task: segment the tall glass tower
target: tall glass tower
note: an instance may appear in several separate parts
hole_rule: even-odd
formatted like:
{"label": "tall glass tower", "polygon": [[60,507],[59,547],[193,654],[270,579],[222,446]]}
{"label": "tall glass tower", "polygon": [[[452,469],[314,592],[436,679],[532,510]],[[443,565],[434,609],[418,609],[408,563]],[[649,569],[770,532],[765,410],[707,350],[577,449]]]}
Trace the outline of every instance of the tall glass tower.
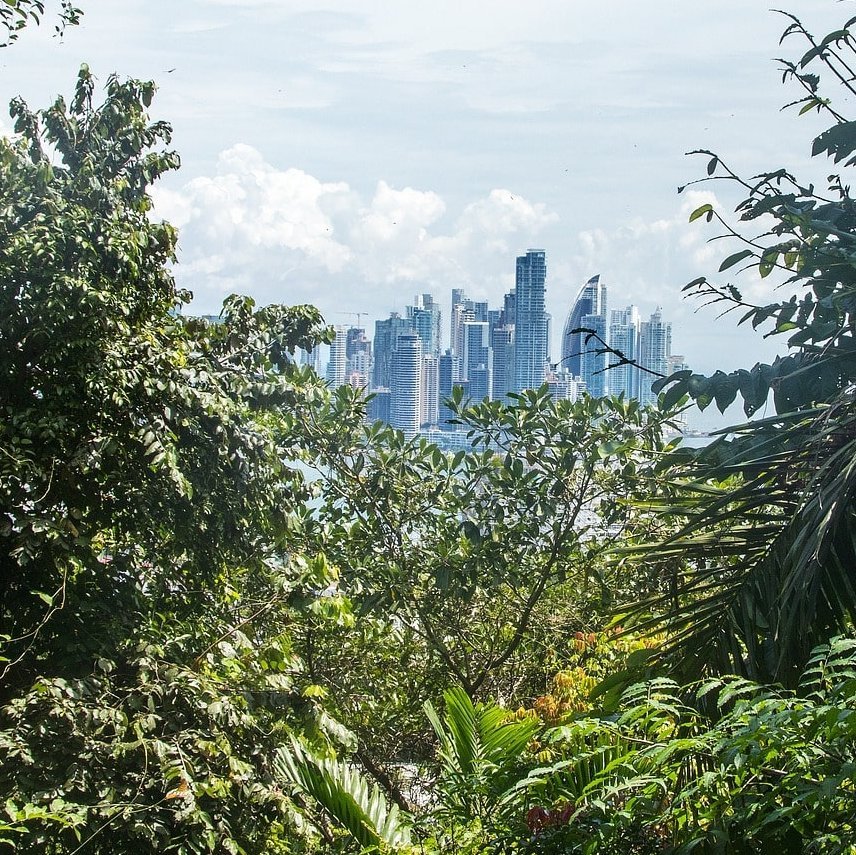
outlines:
{"label": "tall glass tower", "polygon": [[435,302],[430,294],[423,294],[416,297],[413,305],[406,308],[407,317],[413,329],[419,336],[422,342],[423,354],[439,357],[440,353],[441,325],[440,306]]}
{"label": "tall glass tower", "polygon": [[545,377],[545,356],[547,352],[547,320],[545,310],[546,272],[546,254],[544,250],[531,249],[523,256],[518,257],[516,262],[515,313],[514,387],[516,391],[541,387]]}
{"label": "tall glass tower", "polygon": [[392,313],[388,319],[376,321],[373,348],[373,388],[387,388],[391,386],[391,375],[393,354],[397,348],[397,343],[400,336],[415,334],[411,321],[402,317],[397,313]]}
{"label": "tall glass tower", "polygon": [[[637,306],[631,305],[623,309],[612,311],[609,332],[609,342],[611,347],[622,354],[628,359],[636,361],[638,357],[640,322]],[[640,371],[635,365],[622,365],[611,369],[610,368],[608,381],[609,393],[616,396],[623,393],[626,399],[639,398],[640,380]],[[616,358],[611,356],[610,362],[614,362]]]}
{"label": "tall glass tower", "polygon": [[607,368],[609,362],[604,344],[607,340],[608,335],[606,317],[600,314],[587,314],[582,316],[581,326],[594,331],[600,340],[592,336],[587,345],[583,334],[583,348],[580,359],[580,369],[579,376],[585,384],[586,390],[592,397],[602,397],[608,394],[610,380]]}
{"label": "tall glass tower", "polygon": [[[671,353],[671,339],[672,327],[670,322],[663,321],[661,308],[659,306],[648,321],[642,322],[640,331],[639,364],[650,371],[665,375],[669,374]],[[651,386],[656,378],[648,374],[641,384],[639,399],[644,403],[651,403],[657,400],[657,395],[651,391]]]}
{"label": "tall glass tower", "polygon": [[423,356],[421,339],[414,333],[399,336],[396,350],[392,353],[391,366],[391,383],[390,424],[403,432],[408,439],[413,437],[418,433],[420,426],[420,413],[422,366]]}
{"label": "tall glass tower", "polygon": [[[564,327],[561,348],[561,365],[566,367],[573,376],[582,377],[582,355],[585,348],[585,334],[572,334],[571,330],[586,326],[593,328],[591,324],[582,323],[585,316],[602,316],[606,325],[607,303],[607,289],[605,283],[601,283],[599,274],[590,278],[582,287],[570,311]],[[601,346],[593,342],[593,346]]]}

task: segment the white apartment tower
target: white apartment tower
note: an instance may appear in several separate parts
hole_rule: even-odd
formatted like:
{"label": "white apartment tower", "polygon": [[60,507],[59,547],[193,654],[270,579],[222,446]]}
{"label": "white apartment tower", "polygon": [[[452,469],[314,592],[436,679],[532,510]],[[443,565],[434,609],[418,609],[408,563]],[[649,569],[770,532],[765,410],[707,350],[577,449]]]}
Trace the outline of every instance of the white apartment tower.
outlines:
{"label": "white apartment tower", "polygon": [[391,396],[390,407],[390,424],[404,433],[407,438],[412,438],[419,432],[420,420],[422,365],[422,344],[418,335],[412,333],[398,336],[397,349],[392,353],[390,387]]}
{"label": "white apartment tower", "polygon": [[[662,311],[659,306],[649,319],[641,323],[639,353],[639,365],[651,372],[664,376],[668,375],[670,366],[671,348],[671,323],[662,321]],[[646,372],[646,376],[642,378],[639,399],[644,403],[650,403],[656,401],[657,395],[651,391],[651,385],[657,379],[655,375]]]}
{"label": "white apartment tower", "polygon": [[343,326],[334,327],[335,336],[330,345],[330,351],[326,374],[326,380],[331,387],[336,388],[347,383],[347,359],[346,355],[348,326]]}

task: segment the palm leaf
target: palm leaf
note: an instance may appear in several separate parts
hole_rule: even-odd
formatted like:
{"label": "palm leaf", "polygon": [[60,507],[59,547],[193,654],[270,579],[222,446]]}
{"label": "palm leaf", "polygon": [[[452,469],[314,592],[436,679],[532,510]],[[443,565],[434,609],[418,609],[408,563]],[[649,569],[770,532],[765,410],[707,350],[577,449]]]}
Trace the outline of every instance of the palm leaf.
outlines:
{"label": "palm leaf", "polygon": [[409,845],[410,833],[409,822],[400,813],[396,805],[389,806],[377,785],[372,785],[352,766],[345,762],[318,758],[292,738],[290,746],[278,748],[273,761],[274,776],[280,781],[294,786],[298,791],[310,796],[340,825],[365,849],[377,849],[383,844],[394,850],[399,850]]}
{"label": "palm leaf", "polygon": [[720,442],[701,454],[668,483],[662,516],[678,523],[674,533],[657,541],[635,543],[621,552],[620,560],[639,559],[662,565],[671,576],[662,592],[627,611],[638,627],[669,633],[660,655],[688,677],[709,670],[741,673],[756,679],[773,679],[793,685],[815,646],[852,625],[856,610],[856,414],[845,392],[835,405],[807,413],[787,415],[740,427],[733,443]]}
{"label": "palm leaf", "polygon": [[495,704],[474,704],[462,687],[454,687],[444,693],[445,715],[442,720],[430,702],[425,703],[424,710],[439,739],[439,754],[442,762],[441,777],[448,798],[474,813],[479,813],[500,802],[505,792],[519,778],[522,754],[541,725],[536,719],[509,720],[507,711]]}

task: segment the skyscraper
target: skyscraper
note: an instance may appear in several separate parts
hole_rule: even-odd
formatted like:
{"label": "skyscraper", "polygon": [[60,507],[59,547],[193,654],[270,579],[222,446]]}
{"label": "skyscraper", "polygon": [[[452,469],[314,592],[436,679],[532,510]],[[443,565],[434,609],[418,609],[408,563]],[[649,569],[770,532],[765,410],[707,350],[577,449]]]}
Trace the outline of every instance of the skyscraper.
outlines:
{"label": "skyscraper", "polygon": [[452,353],[450,348],[439,358],[438,373],[438,396],[439,400],[438,415],[438,424],[441,429],[446,430],[452,427],[447,421],[453,417],[453,413],[443,402],[451,397],[453,387],[460,384],[461,379],[460,358]]}
{"label": "skyscraper", "polygon": [[407,438],[412,438],[418,433],[420,426],[420,411],[422,368],[422,346],[420,338],[414,333],[398,336],[396,349],[392,352],[390,390],[391,394],[390,409],[390,424],[404,433]]}
{"label": "skyscraper", "polygon": [[450,319],[450,351],[457,356],[461,356],[463,349],[463,323],[468,320],[475,320],[471,302],[467,299],[464,290],[455,287],[452,291],[452,299]]}
{"label": "skyscraper", "polygon": [[491,349],[492,357],[491,361],[492,387],[491,397],[495,400],[503,400],[509,393],[514,391],[514,325],[510,324],[493,327],[491,331]]}
{"label": "skyscraper", "polygon": [[421,339],[423,348],[423,354],[438,357],[441,351],[441,314],[439,305],[435,302],[430,294],[423,294],[416,297],[414,301],[415,305],[407,307],[406,312],[411,326]]}
{"label": "skyscraper", "polygon": [[582,287],[568,315],[563,332],[561,348],[561,365],[566,366],[573,376],[582,376],[581,367],[585,336],[578,333],[572,335],[571,330],[586,326],[583,322],[583,318],[588,315],[602,315],[606,325],[607,301],[607,289],[605,283],[601,283],[599,274],[590,278]]}
{"label": "skyscraper", "polygon": [[[632,305],[624,309],[612,311],[609,329],[609,345],[630,360],[638,360],[640,321],[638,309]],[[639,397],[640,381],[640,371],[635,365],[622,365],[609,370],[608,386],[610,394],[617,396],[623,393],[626,399]],[[610,359],[611,364],[617,362],[619,357],[615,356]]]}
{"label": "skyscraper", "polygon": [[421,366],[420,395],[420,426],[434,426],[438,424],[439,410],[439,358],[431,354],[423,354]]}
{"label": "skyscraper", "polygon": [[531,249],[523,256],[518,257],[516,263],[515,310],[514,385],[516,391],[540,387],[544,381],[545,371],[545,356],[547,352],[547,328],[545,310],[546,272],[546,254],[544,250]]}
{"label": "skyscraper", "polygon": [[372,373],[371,342],[367,339],[364,328],[352,327],[347,331],[346,344],[346,366],[345,370],[346,382],[356,388],[366,389],[370,386]]}
{"label": "skyscraper", "polygon": [[373,387],[391,387],[391,368],[393,355],[397,347],[398,338],[403,335],[414,333],[410,320],[402,317],[397,313],[392,313],[388,319],[375,321],[375,335],[373,343]]}
{"label": "skyscraper", "polygon": [[347,361],[346,357],[348,326],[334,326],[335,337],[330,346],[329,359],[326,374],[326,379],[329,385],[336,388],[346,383],[346,373]]}
{"label": "skyscraper", "polygon": [[320,375],[321,371],[321,346],[317,344],[310,350],[302,350],[300,357],[300,364],[310,366]]}
{"label": "skyscraper", "polygon": [[579,376],[585,384],[586,390],[592,397],[602,397],[609,393],[611,379],[607,367],[610,363],[606,350],[605,344],[608,340],[607,320],[604,314],[587,314],[582,316],[580,326],[591,330],[596,334],[586,342],[586,335],[582,335],[583,345],[580,360],[580,367]]}
{"label": "skyscraper", "polygon": [[[669,374],[671,351],[671,323],[662,320],[662,311],[659,306],[648,321],[642,322],[640,332],[639,364],[644,368],[662,375]],[[658,378],[648,373],[641,381],[639,399],[644,403],[650,403],[656,401],[657,395],[651,391],[651,385]]]}

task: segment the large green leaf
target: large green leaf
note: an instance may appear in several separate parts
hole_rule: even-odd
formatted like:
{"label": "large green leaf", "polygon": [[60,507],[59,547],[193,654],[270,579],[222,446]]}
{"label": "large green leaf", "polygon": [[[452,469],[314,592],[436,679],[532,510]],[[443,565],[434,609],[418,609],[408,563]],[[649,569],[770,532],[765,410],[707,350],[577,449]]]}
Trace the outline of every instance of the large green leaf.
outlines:
{"label": "large green leaf", "polygon": [[277,751],[273,761],[274,772],[281,782],[290,784],[311,797],[365,849],[376,849],[383,844],[396,851],[408,846],[410,838],[410,819],[403,816],[396,805],[389,806],[377,784],[372,784],[351,765],[346,762],[319,758],[292,738],[290,746],[284,746]]}

